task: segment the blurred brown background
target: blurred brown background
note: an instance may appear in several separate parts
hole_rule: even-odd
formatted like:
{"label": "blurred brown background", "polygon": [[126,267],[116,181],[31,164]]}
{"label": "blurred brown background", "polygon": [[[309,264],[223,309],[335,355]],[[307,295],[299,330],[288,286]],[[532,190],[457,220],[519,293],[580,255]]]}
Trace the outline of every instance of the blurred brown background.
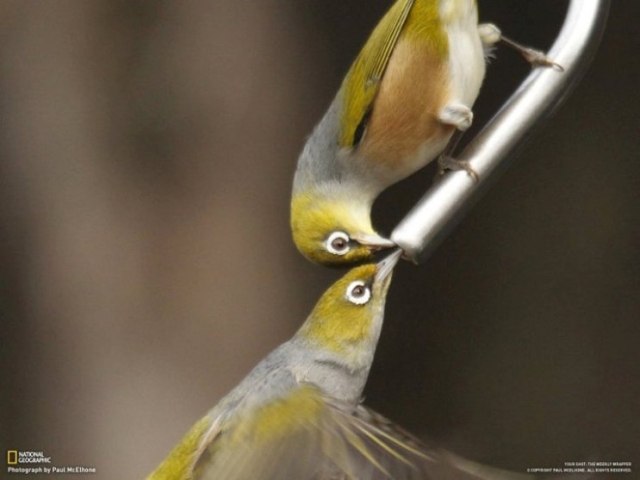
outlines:
{"label": "blurred brown background", "polygon": [[[2,350],[0,447],[44,451],[59,464],[96,466],[100,478],[143,478],[191,425],[233,387],[261,357],[294,332],[323,290],[339,274],[310,265],[296,253],[288,232],[289,188],[296,159],[305,137],[328,105],[352,59],[390,0],[202,1],[0,1],[0,303]],[[467,457],[516,469],[585,460],[634,461],[640,479],[640,165],[638,150],[640,104],[637,21],[640,5],[636,0],[615,0],[604,42],[585,80],[550,122],[523,148],[518,159],[425,265],[399,267],[390,295],[386,325],[367,391],[367,403],[418,434],[429,435]],[[481,16],[522,42],[548,49],[561,25],[567,2],[484,0]],[[491,116],[529,70],[515,53],[499,48],[476,108],[476,130]],[[430,183],[434,171],[429,169],[384,194],[376,205],[376,224],[387,233]]]}

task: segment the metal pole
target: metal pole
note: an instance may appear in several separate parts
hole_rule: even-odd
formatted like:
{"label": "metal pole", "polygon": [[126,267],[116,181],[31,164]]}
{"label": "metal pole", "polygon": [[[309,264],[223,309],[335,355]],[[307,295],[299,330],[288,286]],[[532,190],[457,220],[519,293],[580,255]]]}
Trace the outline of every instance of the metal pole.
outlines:
{"label": "metal pole", "polygon": [[534,129],[546,120],[552,112],[568,95],[584,74],[600,42],[603,33],[611,0],[571,0],[563,27],[548,56],[564,68],[564,73],[551,68],[536,68],[532,72],[496,115],[457,158],[468,161],[481,178],[476,184],[465,171],[449,172],[429,190],[392,232],[391,239],[404,250],[405,256],[416,263],[423,262],[462,217],[473,201],[491,182],[513,157],[512,153]]}

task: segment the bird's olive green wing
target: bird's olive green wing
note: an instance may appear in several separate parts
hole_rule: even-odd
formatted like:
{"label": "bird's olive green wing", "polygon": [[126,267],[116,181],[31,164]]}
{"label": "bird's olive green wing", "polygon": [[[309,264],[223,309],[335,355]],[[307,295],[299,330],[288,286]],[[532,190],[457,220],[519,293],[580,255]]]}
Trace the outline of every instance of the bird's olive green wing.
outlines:
{"label": "bird's olive green wing", "polygon": [[314,478],[310,472],[320,468],[321,457],[315,454],[320,436],[315,434],[319,422],[326,414],[327,407],[317,389],[310,386],[305,385],[291,389],[286,395],[274,397],[271,401],[253,408],[244,415],[234,413],[210,439],[208,444],[203,446],[201,455],[194,464],[192,480],[232,480],[293,479]]}
{"label": "bird's olive green wing", "polygon": [[216,432],[193,467],[193,480],[365,480],[409,480],[413,479],[474,480],[485,478],[455,464],[454,458],[433,449],[426,449],[420,443],[379,416],[362,407],[355,408],[328,398],[311,385],[302,385],[286,396],[262,406],[249,415],[236,419]]}
{"label": "bird's olive green wing", "polygon": [[341,128],[339,142],[341,147],[354,147],[358,145],[364,133],[369,115],[383,76],[395,47],[413,6],[415,0],[397,0],[376,27],[353,64],[344,81],[342,91],[342,99]]}

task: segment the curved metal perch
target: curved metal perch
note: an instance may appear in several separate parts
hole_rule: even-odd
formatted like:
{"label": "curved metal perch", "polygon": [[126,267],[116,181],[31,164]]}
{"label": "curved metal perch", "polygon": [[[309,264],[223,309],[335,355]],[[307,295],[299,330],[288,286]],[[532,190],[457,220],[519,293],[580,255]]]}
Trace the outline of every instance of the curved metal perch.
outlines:
{"label": "curved metal perch", "polygon": [[406,257],[416,263],[423,262],[457,223],[478,195],[488,187],[491,179],[495,179],[497,171],[503,169],[511,159],[509,155],[557,108],[584,74],[601,40],[611,0],[571,0],[562,30],[547,56],[562,65],[564,72],[549,68],[538,68],[533,71],[494,117],[457,158],[467,161],[480,176],[480,181],[476,184],[465,171],[450,172],[428,191],[392,232],[391,239],[404,250]]}

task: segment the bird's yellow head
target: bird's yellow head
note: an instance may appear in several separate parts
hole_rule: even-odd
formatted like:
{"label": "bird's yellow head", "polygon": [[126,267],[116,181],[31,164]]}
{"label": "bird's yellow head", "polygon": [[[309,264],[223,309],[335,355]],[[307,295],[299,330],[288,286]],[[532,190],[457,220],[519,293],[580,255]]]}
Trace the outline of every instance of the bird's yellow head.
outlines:
{"label": "bird's yellow head", "polygon": [[343,199],[332,199],[307,193],[295,194],[291,206],[291,223],[293,238],[297,248],[304,256],[313,262],[328,266],[343,266],[371,260],[375,252],[384,249],[394,247],[394,243],[378,235],[373,229],[370,218],[370,206]]}
{"label": "bird's yellow head", "polygon": [[372,353],[376,346],[382,323],[385,302],[393,270],[402,252],[398,250],[377,264],[368,264],[354,268],[334,284],[323,294],[297,336],[314,345],[348,357],[353,354]]}

